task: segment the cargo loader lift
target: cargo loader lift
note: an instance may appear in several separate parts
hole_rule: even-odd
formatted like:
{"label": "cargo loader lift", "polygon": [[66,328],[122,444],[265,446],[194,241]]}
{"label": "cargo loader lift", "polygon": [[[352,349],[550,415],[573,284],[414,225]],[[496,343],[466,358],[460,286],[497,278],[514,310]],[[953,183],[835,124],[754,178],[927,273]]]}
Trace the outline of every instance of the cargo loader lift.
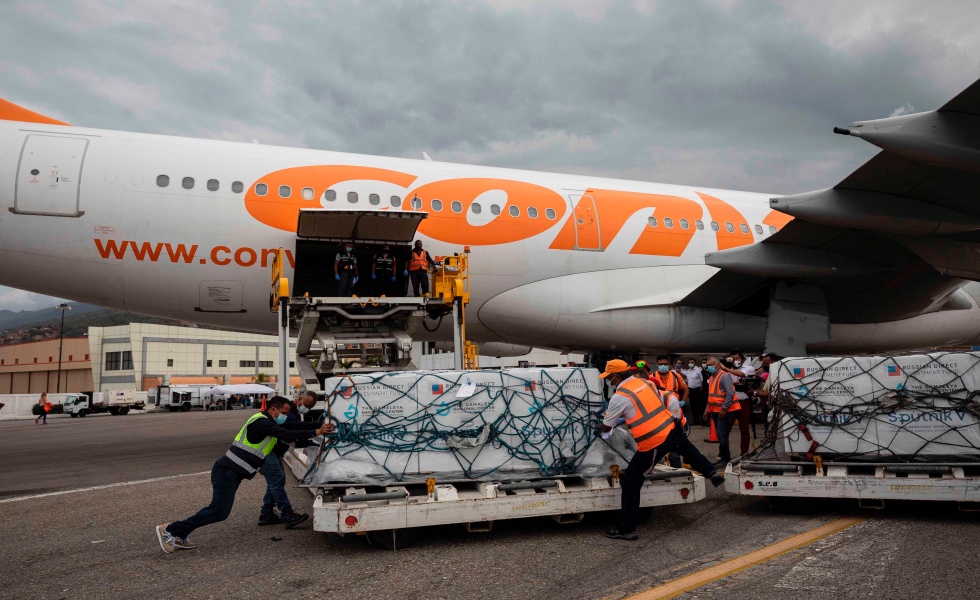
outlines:
{"label": "cargo loader lift", "polygon": [[[408,249],[418,226],[427,215],[423,213],[392,211],[347,211],[305,209],[300,212],[297,230],[296,270],[293,286],[285,276],[286,252],[280,248],[273,261],[270,308],[279,315],[280,355],[279,381],[288,381],[288,339],[296,337],[295,364],[305,389],[321,392],[321,377],[337,374],[379,372],[411,369],[412,340],[428,319],[439,319],[452,315],[457,368],[478,368],[477,347],[465,340],[465,309],[469,299],[468,247],[463,253],[441,259],[433,279],[432,294],[425,297],[370,295],[363,297],[337,297],[332,286],[332,270],[323,270],[324,261],[332,268],[332,252],[336,245],[353,240],[359,247],[379,249],[382,244]],[[319,272],[302,271],[300,243],[321,245],[326,249],[319,254]]]}

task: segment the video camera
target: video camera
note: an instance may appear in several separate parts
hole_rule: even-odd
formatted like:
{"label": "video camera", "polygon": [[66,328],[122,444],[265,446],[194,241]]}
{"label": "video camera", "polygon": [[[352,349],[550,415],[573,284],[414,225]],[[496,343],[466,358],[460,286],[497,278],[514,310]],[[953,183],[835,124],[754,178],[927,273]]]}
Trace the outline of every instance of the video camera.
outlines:
{"label": "video camera", "polygon": [[740,378],[734,385],[735,392],[741,392],[746,393],[750,390],[757,390],[762,388],[764,384],[764,381],[760,376],[757,375],[753,376]]}

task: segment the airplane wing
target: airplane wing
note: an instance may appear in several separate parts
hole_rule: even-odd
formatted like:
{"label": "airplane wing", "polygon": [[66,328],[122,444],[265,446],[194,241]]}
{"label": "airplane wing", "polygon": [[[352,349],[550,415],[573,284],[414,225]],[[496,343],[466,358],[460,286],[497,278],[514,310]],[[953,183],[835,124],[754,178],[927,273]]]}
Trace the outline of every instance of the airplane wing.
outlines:
{"label": "airplane wing", "polygon": [[758,244],[707,254],[706,263],[721,270],[681,302],[684,306],[719,309],[768,317],[766,350],[786,355],[804,355],[806,344],[829,339],[830,323],[873,323],[908,318],[929,312],[970,308],[972,301],[959,289],[970,280],[980,280],[980,205],[975,198],[980,186],[980,80],[936,111],[855,123],[851,128],[835,128],[835,133],[860,137],[883,150],[833,188],[771,199],[771,207],[794,217],[780,231]]}

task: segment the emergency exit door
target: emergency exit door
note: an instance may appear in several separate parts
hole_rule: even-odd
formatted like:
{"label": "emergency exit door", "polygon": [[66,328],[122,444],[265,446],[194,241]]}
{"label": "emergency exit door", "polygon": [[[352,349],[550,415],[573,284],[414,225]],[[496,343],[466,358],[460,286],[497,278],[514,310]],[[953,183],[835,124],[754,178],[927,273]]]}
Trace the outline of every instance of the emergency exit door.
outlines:
{"label": "emergency exit door", "polygon": [[32,133],[26,138],[20,157],[15,188],[15,201],[11,211],[17,214],[24,214],[67,217],[81,217],[84,213],[80,207],[80,179],[85,155],[89,143],[89,139]]}
{"label": "emergency exit door", "polygon": [[599,251],[603,250],[601,242],[598,217],[593,196],[586,194],[569,194],[569,199],[572,206],[576,240],[574,250]]}

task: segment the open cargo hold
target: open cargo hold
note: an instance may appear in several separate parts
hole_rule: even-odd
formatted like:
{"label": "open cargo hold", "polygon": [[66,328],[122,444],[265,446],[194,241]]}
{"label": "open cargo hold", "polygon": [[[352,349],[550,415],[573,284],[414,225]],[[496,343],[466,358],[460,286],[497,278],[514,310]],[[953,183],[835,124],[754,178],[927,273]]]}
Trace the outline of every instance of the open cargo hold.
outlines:
{"label": "open cargo hold", "polygon": [[765,439],[759,448],[729,465],[726,474],[726,490],[739,494],[767,496],[775,500],[830,497],[859,499],[864,505],[881,506],[886,499],[907,499],[958,501],[965,508],[975,509],[980,493],[980,353],[966,352],[884,357],[848,357],[790,358],[771,365],[771,409]]}
{"label": "open cargo hold", "polygon": [[[324,385],[339,432],[319,446],[287,453],[287,465],[314,494],[314,530],[339,533],[366,533],[375,545],[406,545],[405,535],[414,528],[459,522],[472,531],[488,531],[495,520],[548,516],[562,523],[580,522],[585,513],[620,508],[619,471],[636,450],[631,434],[620,428],[606,441],[596,435],[605,405],[597,370],[576,368],[486,370],[480,371],[399,372],[328,379]],[[641,507],[697,502],[705,497],[704,478],[687,470],[660,466],[651,472],[641,491]]]}

